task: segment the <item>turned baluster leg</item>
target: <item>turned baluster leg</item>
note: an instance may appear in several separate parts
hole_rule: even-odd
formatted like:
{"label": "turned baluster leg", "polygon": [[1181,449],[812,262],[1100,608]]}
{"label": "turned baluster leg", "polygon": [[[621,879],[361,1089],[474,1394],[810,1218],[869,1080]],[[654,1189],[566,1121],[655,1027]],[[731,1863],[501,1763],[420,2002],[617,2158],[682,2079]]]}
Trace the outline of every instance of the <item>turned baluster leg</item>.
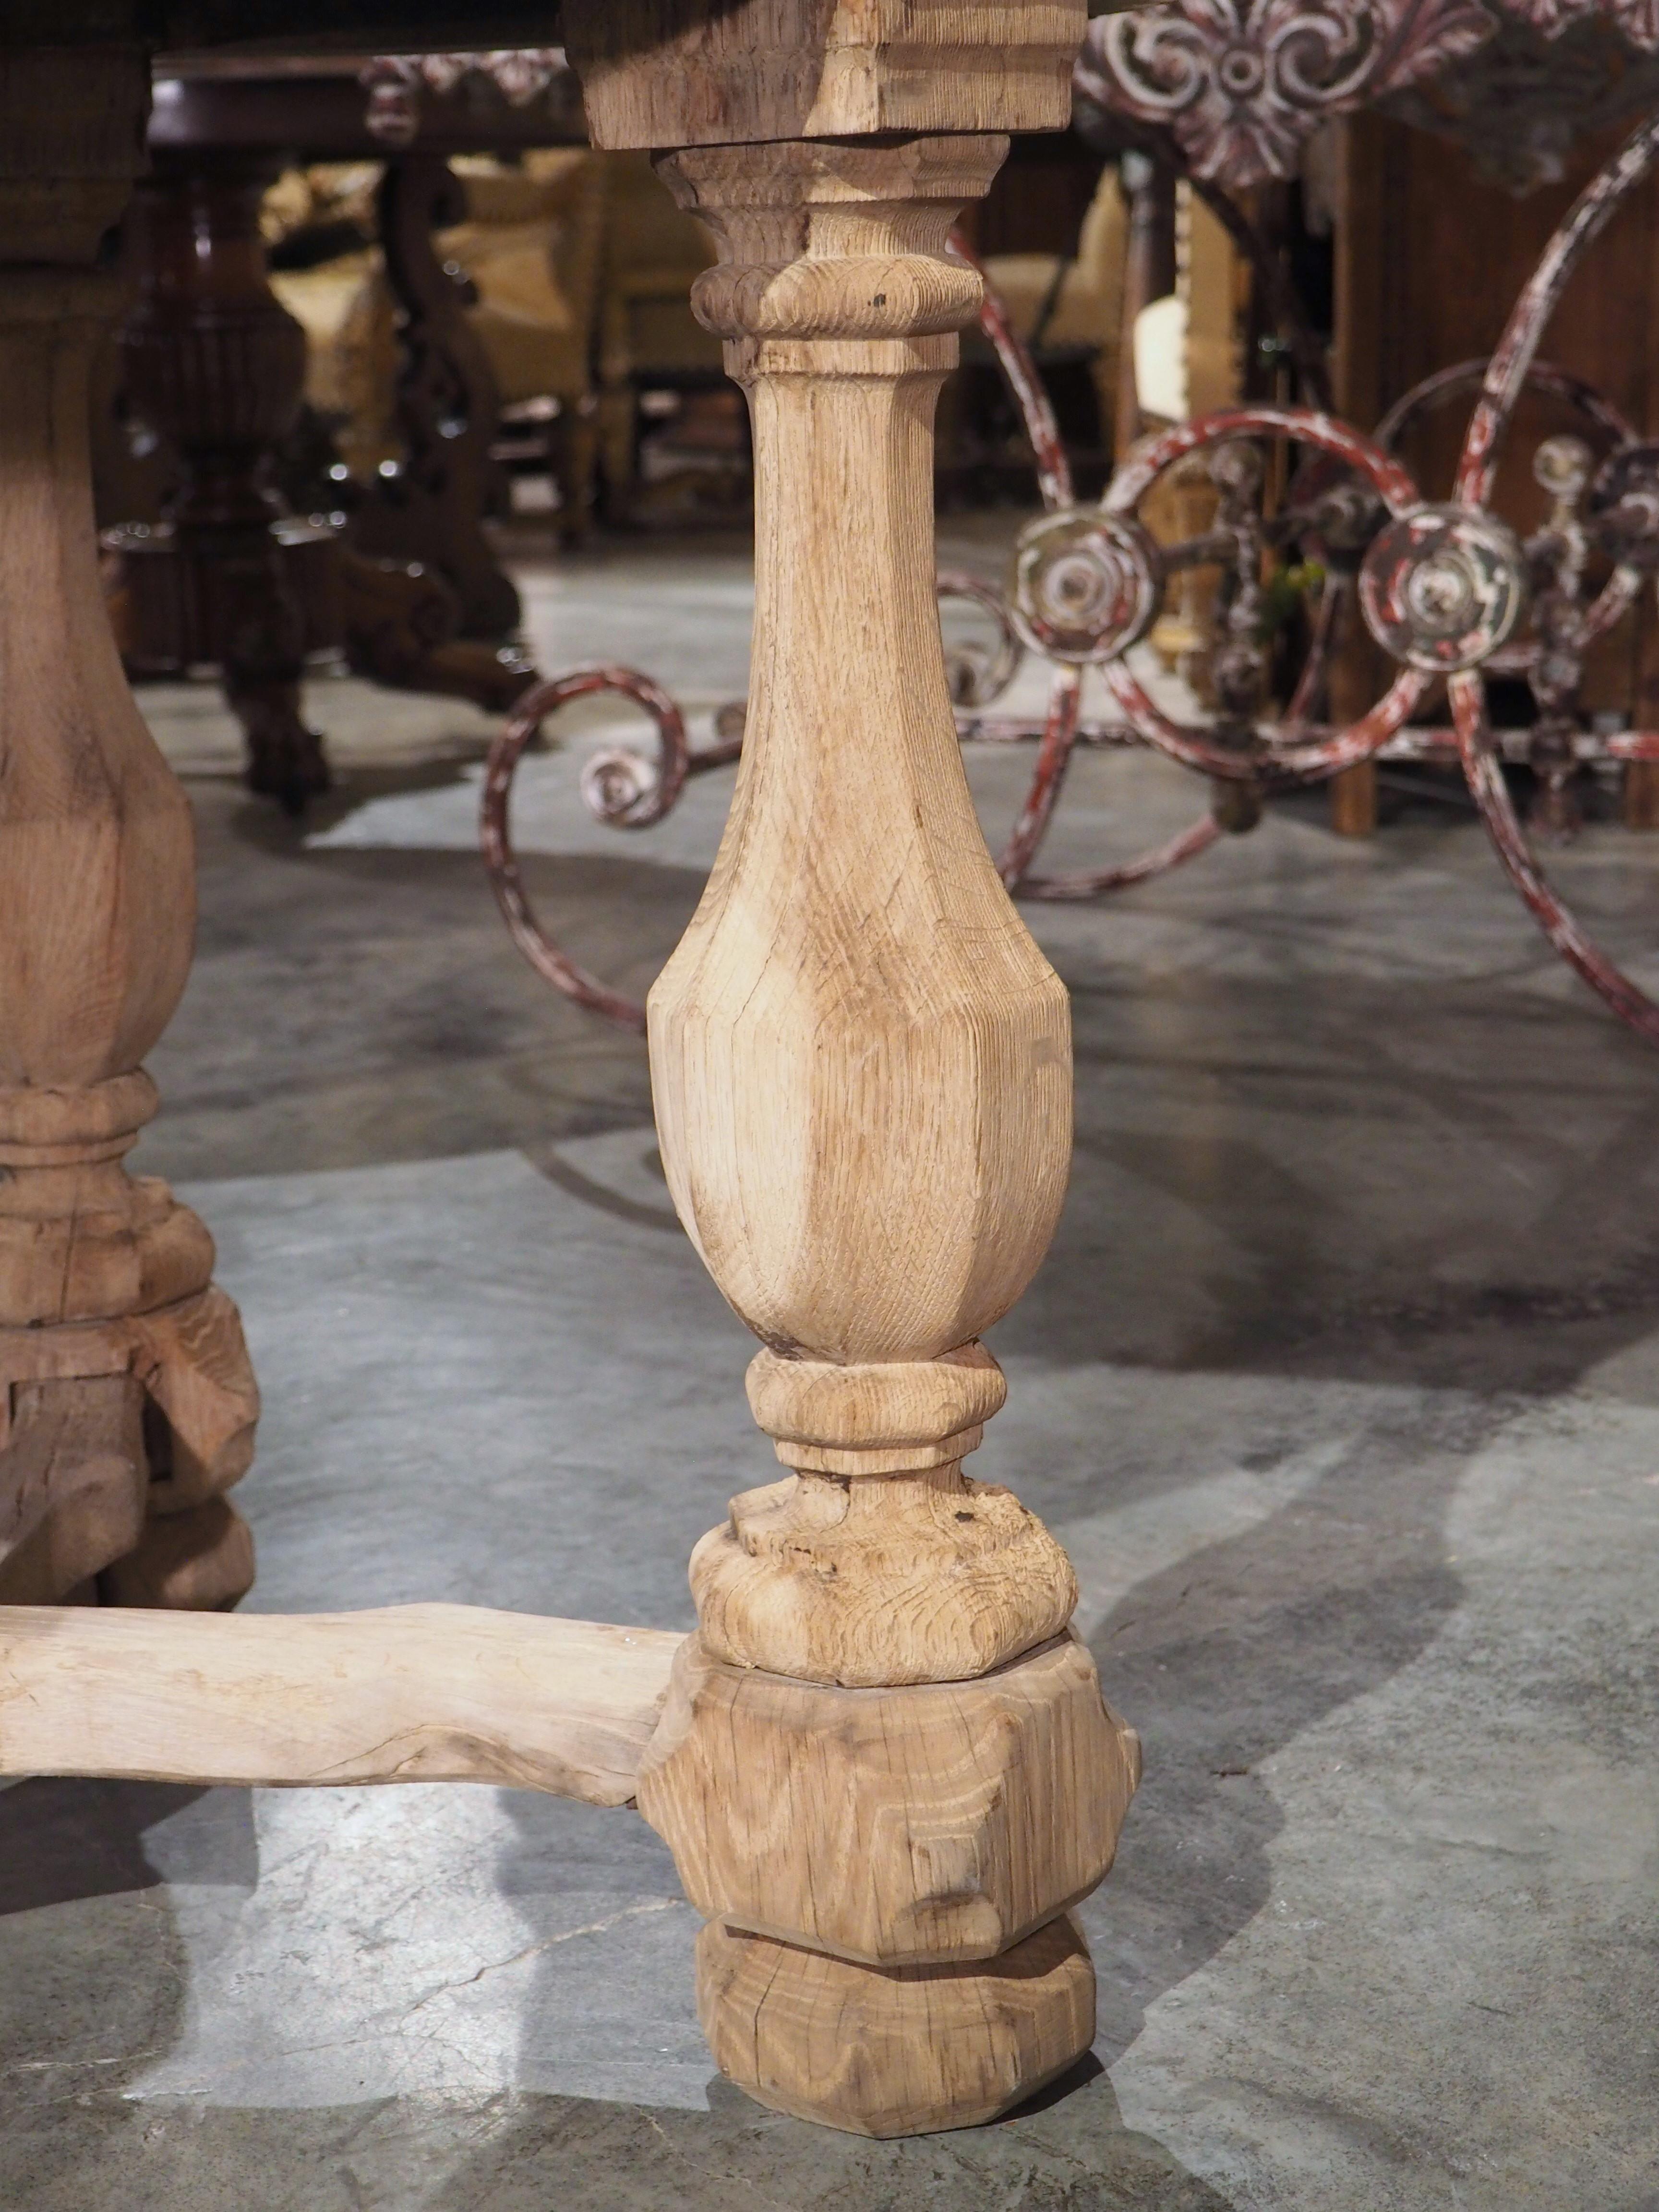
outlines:
{"label": "turned baluster leg", "polygon": [[149,69],[136,48],[0,53],[0,1603],[80,1600],[213,1606],[233,1602],[252,1581],[252,1543],[222,1493],[249,1464],[258,1400],[234,1307],[210,1282],[214,1248],[203,1225],[155,1179],[130,1177],[122,1162],[157,1103],[140,1062],[172,1015],[189,969],[194,921],[193,850],[189,806],[131,702],[108,625],[98,576],[88,461],[88,368],[93,349],[119,306],[118,284],[95,270],[101,242],[141,166]]}
{"label": "turned baluster leg", "polygon": [[1176,178],[1173,170],[1138,149],[1130,149],[1121,156],[1120,179],[1129,206],[1113,449],[1115,460],[1121,462],[1144,430],[1134,361],[1134,326],[1145,308],[1176,290],[1177,271]]}
{"label": "turned baluster leg", "polygon": [[[1138,1767],[1135,1740],[1106,1712],[1090,1655],[1067,1632],[1076,1588],[1062,1549],[1008,1492],[975,1485],[962,1470],[1005,1386],[977,1338],[1024,1291],[1052,1234],[1066,1183],[1071,1123],[1067,1000],[1003,891],[977,826],[956,741],[933,590],[932,415],[979,281],[945,252],[950,225],[1006,154],[996,121],[1059,122],[1081,10],[1044,12],[1053,50],[1021,49],[1016,82],[974,34],[932,27],[937,72],[880,33],[881,10],[737,6],[721,17],[641,0],[566,14],[596,143],[671,143],[659,171],[714,234],[721,258],[692,294],[751,404],[757,480],[757,613],[744,753],[727,831],[698,915],[650,996],[650,1048],[662,1154],[677,1206],[718,1284],[766,1346],[750,1370],[750,1404],[790,1474],[738,1498],[691,1562],[698,1616],[639,1778],[640,1808],[665,1837],[706,1925],[699,1942],[699,2008],[718,2063],[763,2103],[879,2136],[966,2124],[1007,2108],[1071,2064],[1093,2039],[1093,1969],[1067,1909],[1105,1874]],[[970,134],[857,141],[912,113]]]}
{"label": "turned baluster leg", "polygon": [[1090,1655],[1066,1632],[1077,1589],[1061,1547],[1008,1491],[975,1485],[962,1467],[1005,1395],[1000,1370],[975,1340],[1022,1292],[1051,1237],[1065,1187],[1071,1130],[1067,1000],[999,883],[975,822],[953,728],[933,595],[932,412],[979,279],[944,252],[958,208],[988,185],[1006,141],[962,136],[870,147],[805,143],[681,151],[659,161],[672,188],[714,232],[722,258],[693,293],[751,403],[757,465],[757,631],[744,760],[729,829],[701,909],[650,997],[651,1059],[664,1158],[677,1205],[724,1291],[767,1345],[750,1370],[750,1404],[790,1474],[738,1499],[691,1562],[699,1620],[638,1790],[708,1923],[700,1941],[700,2006],[719,2063],[763,2102],[877,2135],[963,2124],[1005,2109],[1075,2061],[1094,2037],[1093,1969],[1066,1909],[1105,1874],[1137,1771],[1134,1741],[1106,1712]]}
{"label": "turned baluster leg", "polygon": [[757,601],[745,744],[730,820],[702,902],[647,1004],[660,1149],[677,1207],[720,1289],[765,1346],[749,1371],[750,1405],[788,1474],[739,1498],[691,1560],[699,1628],[682,1649],[636,1793],[707,1923],[699,1941],[699,2008],[718,2063],[763,2103],[850,2130],[885,2136],[969,2124],[1009,2108],[1075,2062],[1094,2037],[1093,1968],[1069,1911],[1106,1873],[1139,1767],[1138,1743],[1106,1711],[1091,1658],[1068,1630],[1077,1589],[1062,1548],[1012,1495],[963,1472],[1005,1388],[979,1337],[1024,1291],[1052,1235],[1066,1182],[1072,1109],[1066,994],[1013,910],[980,835],[957,742],[933,592],[933,422],[937,395],[980,299],[977,275],[946,252],[950,226],[1006,153],[1001,127],[1060,127],[1085,16],[1080,0],[1019,10],[1024,42],[1009,46],[1006,10],[921,9],[861,0],[567,0],[563,21],[596,145],[653,145],[665,181],[712,232],[720,256],[691,295],[750,401],[755,449]]}
{"label": "turned baluster leg", "polygon": [[305,334],[270,289],[259,223],[260,202],[275,166],[261,156],[228,156],[186,161],[164,156],[136,194],[131,220],[141,296],[120,332],[127,386],[141,412],[178,453],[181,480],[166,510],[187,652],[220,663],[227,701],[247,738],[249,787],[297,811],[330,783],[320,739],[305,721],[300,699],[307,639],[304,611],[273,526],[285,513],[270,478],[273,452],[296,421],[305,375]]}

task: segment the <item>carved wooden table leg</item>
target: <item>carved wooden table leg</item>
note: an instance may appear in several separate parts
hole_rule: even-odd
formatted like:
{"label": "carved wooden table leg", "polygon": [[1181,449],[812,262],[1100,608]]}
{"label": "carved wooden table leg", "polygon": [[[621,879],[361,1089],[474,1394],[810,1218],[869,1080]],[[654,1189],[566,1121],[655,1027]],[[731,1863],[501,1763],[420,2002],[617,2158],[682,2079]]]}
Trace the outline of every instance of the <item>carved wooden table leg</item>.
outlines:
{"label": "carved wooden table leg", "polygon": [[[565,20],[596,143],[677,143],[658,167],[720,248],[692,296],[752,409],[757,483],[757,611],[745,747],[729,825],[701,908],[649,998],[650,1052],[662,1152],[675,1203],[721,1290],[766,1346],[750,1370],[750,1405],[790,1474],[740,1498],[692,1558],[700,1629],[684,1646],[637,1793],[708,1923],[699,1941],[699,2008],[719,2064],[761,2101],[800,2116],[884,2136],[974,2124],[1013,2106],[1075,2062],[1094,2038],[1093,1968],[1068,1909],[1105,1875],[1139,1769],[1138,1743],[1105,1710],[1091,1657],[1067,1630],[1077,1589],[1063,1550],[1015,1497],[962,1472],[1006,1386],[977,1337],[1021,1295],[1049,1242],[1066,1184],[1071,1110],[1068,1002],[999,882],[976,823],[956,738],[933,595],[933,410],[981,284],[945,247],[961,204],[982,193],[1007,148],[993,135],[817,139],[776,128],[780,116],[838,134],[904,121],[904,100],[848,125],[834,88],[909,68],[912,111],[933,127],[1050,120],[1052,111],[962,10],[931,59],[880,35],[885,10],[738,7],[716,27],[647,1]],[[1028,11],[1064,66],[1082,9]]]}
{"label": "carved wooden table leg", "polygon": [[269,477],[270,454],[296,419],[305,375],[305,334],[270,289],[259,226],[260,199],[276,163],[257,155],[199,161],[162,158],[135,197],[132,221],[142,295],[120,332],[126,380],[139,409],[178,453],[181,481],[165,517],[203,656],[220,661],[227,700],[247,737],[249,787],[297,809],[330,783],[321,744],[300,707],[307,641],[305,617],[273,528],[284,512]]}
{"label": "carved wooden table leg", "polygon": [[423,562],[443,573],[459,599],[463,637],[498,640],[517,629],[521,612],[518,592],[495,558],[482,524],[495,468],[489,457],[501,407],[487,351],[465,317],[466,291],[437,261],[433,242],[434,228],[463,219],[466,204],[459,181],[440,155],[412,154],[388,162],[377,201],[378,222],[388,278],[402,313],[397,422],[405,452],[397,473],[375,487],[354,521],[354,539],[364,550]]}
{"label": "carved wooden table leg", "polygon": [[[517,623],[517,595],[496,568],[479,524],[478,442],[486,462],[491,401],[453,459],[437,422],[460,417],[438,405],[432,368],[415,381],[432,404],[400,487],[422,486],[414,505],[427,557],[420,563],[395,550],[404,517],[370,501],[360,535],[387,537],[387,558],[351,549],[325,526],[295,520],[274,485],[276,449],[296,420],[305,376],[305,337],[270,284],[258,210],[275,157],[198,151],[163,155],[137,192],[131,221],[131,257],[141,290],[121,334],[129,390],[179,459],[182,481],[160,532],[128,529],[116,533],[137,605],[138,666],[220,661],[228,699],[247,737],[250,787],[297,810],[330,782],[320,741],[304,720],[300,695],[308,645],[343,646],[353,671],[393,687],[467,696],[490,712],[504,711],[535,679],[535,669],[516,649],[461,637],[463,601],[445,574],[453,568],[499,633]],[[431,336],[411,343],[411,360],[448,358]],[[426,243],[433,280],[453,292]],[[463,340],[477,345],[456,306]]]}
{"label": "carved wooden table leg", "polygon": [[664,1157],[677,1204],[723,1291],[767,1345],[750,1371],[750,1403],[792,1474],[741,1498],[693,1556],[699,1620],[638,1792],[708,1923],[700,1941],[700,2005],[718,2063],[763,2102],[876,2135],[964,2124],[1008,2107],[1076,2060],[1094,2038],[1093,1970],[1066,1909],[1105,1875],[1136,1774],[1134,1747],[1104,1710],[1091,1659],[1066,1632],[1077,1589],[1063,1551],[1011,1493],[969,1481],[961,1465],[1005,1395],[1000,1371],[975,1340],[1023,1291],[1051,1236],[1065,1188],[1071,1129],[1066,995],[1016,915],[980,838],[954,733],[932,593],[932,410],[980,283],[943,250],[961,203],[985,190],[1006,142],[957,137],[873,148],[805,143],[684,150],[660,162],[671,186],[714,231],[723,258],[693,295],[752,404],[757,477],[755,676],[733,816],[703,905],[650,998],[651,1053]]}
{"label": "carved wooden table leg", "polygon": [[222,1496],[250,1462],[258,1400],[234,1305],[210,1281],[214,1249],[203,1224],[157,1181],[129,1177],[122,1160],[156,1106],[155,1091],[139,1064],[173,1012],[189,969],[195,911],[189,806],[133,704],[114,649],[98,579],[88,466],[87,375],[90,353],[120,304],[115,281],[94,270],[100,244],[140,167],[149,70],[136,49],[0,53],[0,1602],[75,1597],[154,1605],[217,1606],[235,1601],[253,1578],[247,1530]]}

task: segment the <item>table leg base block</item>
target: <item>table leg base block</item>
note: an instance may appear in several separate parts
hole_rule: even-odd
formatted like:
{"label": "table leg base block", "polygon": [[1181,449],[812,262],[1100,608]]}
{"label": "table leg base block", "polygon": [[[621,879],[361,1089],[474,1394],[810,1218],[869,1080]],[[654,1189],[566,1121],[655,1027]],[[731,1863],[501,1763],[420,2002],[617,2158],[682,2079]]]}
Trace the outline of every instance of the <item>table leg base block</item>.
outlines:
{"label": "table leg base block", "polygon": [[1061,1916],[995,1960],[980,1964],[875,1969],[707,1923],[697,1939],[699,2016],[716,2062],[726,2076],[761,2104],[802,2119],[877,2138],[922,2134],[981,2124],[1010,2110],[1062,2074],[1090,2048],[1095,2034],[1095,1977],[1086,1945],[1070,1916]]}
{"label": "table leg base block", "polygon": [[253,1540],[246,1523],[224,1498],[215,1498],[181,1513],[151,1516],[133,1548],[99,1575],[98,1589],[101,1603],[151,1609],[216,1611],[231,1609],[252,1588],[256,1577]]}
{"label": "table leg base block", "polygon": [[[101,1321],[31,1328],[0,1328],[0,1600],[8,1604],[56,1603],[85,1583],[104,1604],[215,1610],[235,1604],[253,1583],[252,1538],[222,1497],[251,1464],[260,1405],[236,1307],[222,1290],[210,1282],[203,1290],[155,1309]],[[196,1224],[209,1267],[212,1243]]]}
{"label": "table leg base block", "polygon": [[1088,1649],[1069,1634],[977,1680],[866,1691],[827,1687],[717,1662],[694,1634],[677,1654],[665,1716],[641,1766],[639,1810],[670,1845],[689,1899],[705,1919],[880,1968],[994,1960],[1089,1893],[1106,1875],[1139,1771],[1139,1740],[1108,1711]]}
{"label": "table leg base block", "polygon": [[167,1431],[161,1464],[152,1464],[151,1511],[159,1514],[177,1514],[222,1493],[240,1479],[252,1462],[260,1401],[237,1309],[224,1290],[210,1283],[198,1295],[134,1319],[135,1367]]}
{"label": "table leg base block", "polygon": [[64,1601],[139,1542],[144,1531],[149,1480],[143,1425],[143,1389],[134,1376],[117,1373],[21,1381],[10,1390],[12,1419],[0,1454],[0,1604],[52,1605]]}
{"label": "table leg base block", "polygon": [[236,1307],[219,1285],[211,1285],[173,1304],[102,1322],[32,1328],[0,1328],[0,1452],[9,1445],[22,1391],[36,1386],[111,1376],[137,1376],[146,1401],[145,1424],[150,1477],[149,1510],[161,1514],[179,1513],[232,1487],[252,1462],[260,1401]]}
{"label": "table leg base block", "polygon": [[727,1522],[702,1538],[692,1553],[690,1577],[704,1646],[714,1658],[795,1680],[851,1688],[884,1687],[975,1679],[1063,1632],[1078,1604],[1078,1584],[1061,1546],[1009,1490],[967,1480],[955,1463],[915,1474],[845,1480],[805,1472],[733,1498]]}
{"label": "table leg base block", "polygon": [[106,1168],[96,1180],[86,1174],[71,1202],[59,1204],[58,1192],[39,1195],[26,1184],[26,1170],[11,1174],[0,1206],[0,1329],[28,1329],[112,1319],[189,1297],[204,1287],[216,1256],[210,1234],[191,1210],[175,1200],[163,1182]]}

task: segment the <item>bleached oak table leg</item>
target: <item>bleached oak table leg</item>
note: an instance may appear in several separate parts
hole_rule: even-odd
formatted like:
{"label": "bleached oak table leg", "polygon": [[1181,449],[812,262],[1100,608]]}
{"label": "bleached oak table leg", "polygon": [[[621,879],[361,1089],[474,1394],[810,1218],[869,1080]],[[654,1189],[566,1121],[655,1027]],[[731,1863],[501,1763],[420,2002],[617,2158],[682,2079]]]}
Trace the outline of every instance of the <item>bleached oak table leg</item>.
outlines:
{"label": "bleached oak table leg", "polygon": [[659,173],[715,236],[720,258],[692,294],[750,404],[755,448],[757,603],[746,743],[731,817],[703,902],[649,1000],[650,1052],[662,1155],[676,1205],[718,1285],[765,1346],[750,1371],[750,1405],[788,1474],[739,1498],[692,1558],[699,1629],[678,1653],[663,1723],[644,1756],[637,1793],[701,1911],[700,2011],[719,2064],[762,2102],[875,2136],[963,2126],[1007,2109],[1075,2062],[1094,2038],[1093,1968],[1068,1909],[1106,1874],[1139,1770],[1139,1743],[1104,1708],[1092,1659],[1068,1630],[1077,1589],[1063,1550],[1011,1492],[971,1481],[963,1467],[1006,1389],[979,1337],[1023,1293],[1054,1232],[1067,1177],[1072,1096],[1067,998],[1003,891],[978,828],[955,735],[933,593],[933,414],[980,281],[945,252],[949,227],[1006,154],[997,126],[1052,124],[1081,8],[736,5],[719,20],[671,0],[571,1],[565,22],[597,143],[655,145]]}
{"label": "bleached oak table leg", "polygon": [[173,1012],[189,969],[194,926],[193,836],[187,801],[140,718],[121,671],[100,589],[89,477],[87,372],[92,350],[119,307],[118,285],[97,268],[100,246],[142,164],[149,64],[137,47],[0,52],[0,1603],[63,1599],[209,1607],[234,1601],[252,1580],[252,1541],[222,1493],[249,1464],[258,1401],[234,1305],[212,1283],[213,1247],[204,1227],[156,1180],[130,1177],[122,1162],[157,1103],[141,1061]]}

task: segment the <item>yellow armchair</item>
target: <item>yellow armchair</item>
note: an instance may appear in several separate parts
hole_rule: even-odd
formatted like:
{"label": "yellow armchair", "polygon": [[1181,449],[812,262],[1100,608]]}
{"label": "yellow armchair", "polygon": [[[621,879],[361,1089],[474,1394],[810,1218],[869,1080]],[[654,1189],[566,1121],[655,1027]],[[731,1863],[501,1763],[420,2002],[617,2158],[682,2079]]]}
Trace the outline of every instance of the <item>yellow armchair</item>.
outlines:
{"label": "yellow armchair", "polygon": [[1106,441],[1109,444],[1118,379],[1127,240],[1127,213],[1115,165],[1107,165],[1080,228],[1077,255],[1070,260],[1047,253],[994,254],[986,259],[987,277],[1003,301],[1017,333],[1035,346],[1087,347]]}

